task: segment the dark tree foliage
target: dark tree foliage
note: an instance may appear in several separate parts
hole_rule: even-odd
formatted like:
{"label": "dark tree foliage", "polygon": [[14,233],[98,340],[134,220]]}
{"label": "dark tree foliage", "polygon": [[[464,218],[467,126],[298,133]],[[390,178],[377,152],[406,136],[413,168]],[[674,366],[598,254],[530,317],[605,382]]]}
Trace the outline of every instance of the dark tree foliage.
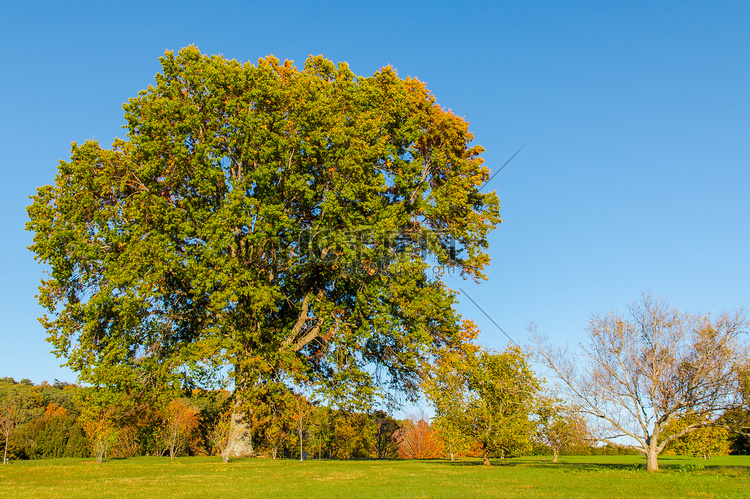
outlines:
{"label": "dark tree foliage", "polygon": [[398,421],[384,411],[378,410],[373,413],[372,417],[374,422],[375,434],[374,448],[377,455],[378,459],[382,459],[396,455],[397,445],[397,432],[401,426]]}

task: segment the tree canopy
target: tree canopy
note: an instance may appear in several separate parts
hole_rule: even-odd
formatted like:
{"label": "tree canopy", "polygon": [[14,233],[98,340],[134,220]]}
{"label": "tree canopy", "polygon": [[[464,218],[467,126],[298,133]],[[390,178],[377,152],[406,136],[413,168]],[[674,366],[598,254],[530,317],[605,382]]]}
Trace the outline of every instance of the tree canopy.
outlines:
{"label": "tree canopy", "polygon": [[166,52],[155,83],[124,104],[127,140],[116,139],[109,150],[92,141],[73,145],[70,160],[60,162],[55,184],[40,187],[28,209],[28,229],[35,233],[31,251],[51,270],[40,286],[39,301],[48,311],[41,320],[56,351],[86,384],[140,395],[154,385],[201,384],[224,368],[232,374],[238,406],[233,423],[241,424],[243,400],[291,384],[304,384],[341,403],[366,402],[390,392],[416,394],[419,368],[435,348],[460,340],[459,321],[453,307],[455,295],[432,270],[433,266],[474,279],[483,279],[488,233],[500,222],[497,196],[479,190],[489,175],[465,120],[439,106],[421,81],[401,77],[389,66],[366,78],[355,75],[344,62],[336,65],[320,56],[308,58],[302,69],[270,56],[252,64],[202,54],[192,46],[176,53]]}

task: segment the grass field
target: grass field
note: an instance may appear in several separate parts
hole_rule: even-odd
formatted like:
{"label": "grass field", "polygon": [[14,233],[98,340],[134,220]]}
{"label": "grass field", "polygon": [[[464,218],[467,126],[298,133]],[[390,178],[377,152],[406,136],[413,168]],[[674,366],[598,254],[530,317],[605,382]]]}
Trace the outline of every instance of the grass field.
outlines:
{"label": "grass field", "polygon": [[662,471],[652,474],[638,467],[645,467],[645,459],[637,456],[561,456],[559,464],[552,464],[549,458],[540,457],[494,460],[492,467],[481,466],[478,460],[465,460],[454,463],[443,461],[308,461],[302,464],[289,460],[247,459],[224,464],[219,458],[192,457],[175,459],[146,457],[110,461],[97,465],[93,459],[71,459],[16,461],[0,467],[0,497],[68,498],[81,497],[298,497],[401,497],[406,498],[441,497],[750,497],[750,456],[715,457],[708,461],[683,457],[664,457],[659,460]]}

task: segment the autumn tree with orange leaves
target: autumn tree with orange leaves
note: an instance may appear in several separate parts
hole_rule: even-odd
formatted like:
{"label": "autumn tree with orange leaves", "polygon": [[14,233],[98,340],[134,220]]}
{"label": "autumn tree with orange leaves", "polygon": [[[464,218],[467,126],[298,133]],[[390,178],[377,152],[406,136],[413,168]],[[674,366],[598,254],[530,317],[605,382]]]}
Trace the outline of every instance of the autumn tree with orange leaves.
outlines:
{"label": "autumn tree with orange leaves", "polygon": [[164,412],[164,418],[162,426],[160,429],[160,437],[169,455],[172,460],[186,450],[193,436],[199,425],[199,419],[197,410],[182,399],[173,399],[169,404]]}
{"label": "autumn tree with orange leaves", "polygon": [[420,414],[412,414],[402,422],[402,426],[398,433],[398,449],[399,457],[406,459],[429,459],[442,457],[443,451],[439,437],[434,433],[423,410]]}

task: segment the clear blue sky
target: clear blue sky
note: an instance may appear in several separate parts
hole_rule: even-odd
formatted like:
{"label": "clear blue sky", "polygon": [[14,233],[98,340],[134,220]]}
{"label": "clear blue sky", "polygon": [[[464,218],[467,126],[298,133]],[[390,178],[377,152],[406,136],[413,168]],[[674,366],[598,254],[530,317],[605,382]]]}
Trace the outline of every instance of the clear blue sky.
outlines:
{"label": "clear blue sky", "polygon": [[[387,63],[426,82],[442,105],[467,118],[491,168],[498,168],[525,143],[525,148],[487,187],[498,190],[504,222],[492,235],[490,279],[480,285],[451,281],[453,288],[462,287],[514,340],[524,341],[526,324],[533,320],[557,342],[579,342],[590,314],[624,307],[647,288],[689,311],[706,311],[750,305],[750,2],[530,1],[464,2],[399,2],[119,2],[6,2],[0,17],[0,105],[1,217],[0,377],[75,381],[75,375],[59,366],[36,319],[42,312],[34,296],[43,271],[26,248],[32,235],[24,231],[26,205],[37,186],[53,182],[58,160],[69,157],[70,142],[95,138],[108,145],[115,136],[124,137],[122,103],[153,82],[162,52],[194,44],[204,52],[247,61],[271,54],[300,63],[310,54],[321,54],[334,61],[347,61],[357,74],[369,75]],[[483,344],[502,349],[508,340],[463,296],[460,311],[480,324]]]}

